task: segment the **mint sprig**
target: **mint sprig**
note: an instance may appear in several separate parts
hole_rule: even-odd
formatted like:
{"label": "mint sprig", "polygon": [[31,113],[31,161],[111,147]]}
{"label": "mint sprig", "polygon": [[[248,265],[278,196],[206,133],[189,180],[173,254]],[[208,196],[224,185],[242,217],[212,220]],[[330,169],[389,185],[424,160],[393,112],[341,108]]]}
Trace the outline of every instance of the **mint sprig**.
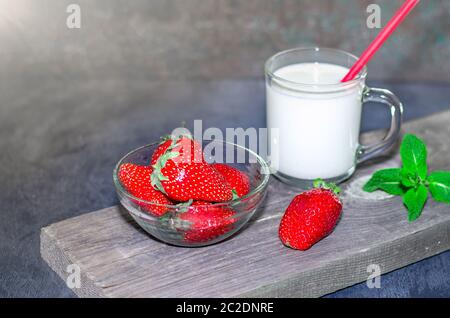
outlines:
{"label": "mint sprig", "polygon": [[446,171],[436,171],[428,174],[427,155],[427,151],[425,143],[419,138],[412,134],[405,135],[400,148],[400,155],[402,162],[402,168],[393,168],[380,170],[374,173],[370,180],[364,185],[363,190],[367,192],[372,192],[377,190],[381,190],[393,195],[402,196],[403,202],[408,211],[408,221],[416,221],[420,216],[428,198],[428,189],[434,200],[445,203],[450,203],[450,172]]}
{"label": "mint sprig", "polygon": [[408,220],[413,221],[420,217],[421,213],[428,198],[428,193],[427,189],[424,185],[420,184],[416,187],[411,187],[403,196],[403,204],[407,207],[408,211]]}
{"label": "mint sprig", "polygon": [[407,175],[413,178],[419,178],[418,182],[426,179],[427,173],[427,152],[425,143],[420,139],[414,135],[408,133],[404,138],[400,147],[400,155],[402,162],[402,172]]}
{"label": "mint sprig", "polygon": [[368,192],[372,192],[379,189],[393,195],[403,195],[406,193],[407,189],[402,181],[402,173],[400,168],[391,168],[377,171],[372,177],[365,185],[363,189]]}

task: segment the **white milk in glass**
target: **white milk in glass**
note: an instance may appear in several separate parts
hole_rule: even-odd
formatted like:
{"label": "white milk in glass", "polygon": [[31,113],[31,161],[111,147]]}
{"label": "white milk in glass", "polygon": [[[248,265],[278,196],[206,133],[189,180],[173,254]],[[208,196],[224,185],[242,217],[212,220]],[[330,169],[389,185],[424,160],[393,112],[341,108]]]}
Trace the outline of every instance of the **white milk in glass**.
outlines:
{"label": "white milk in glass", "polygon": [[[328,84],[338,84],[348,71],[348,68],[336,65],[323,63],[301,63],[285,66],[273,72],[275,76],[283,79],[281,86],[275,83],[267,86],[267,122],[269,130],[278,128],[278,134],[271,134],[272,151],[278,151],[278,171],[286,175],[300,179],[311,180],[317,178],[325,178],[330,179],[347,173],[355,167],[355,155],[359,146],[359,137],[362,102],[362,85],[354,85],[345,89],[339,89]],[[297,84],[308,84],[308,89],[299,91]],[[294,89],[288,90],[291,83]]]}

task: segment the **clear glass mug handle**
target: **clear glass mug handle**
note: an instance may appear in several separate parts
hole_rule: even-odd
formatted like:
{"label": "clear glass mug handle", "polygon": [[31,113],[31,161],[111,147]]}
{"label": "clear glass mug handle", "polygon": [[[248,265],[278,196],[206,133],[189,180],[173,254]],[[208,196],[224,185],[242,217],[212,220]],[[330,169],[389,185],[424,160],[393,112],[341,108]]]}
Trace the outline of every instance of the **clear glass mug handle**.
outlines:
{"label": "clear glass mug handle", "polygon": [[389,107],[391,115],[391,126],[389,131],[385,137],[378,143],[370,145],[360,145],[357,155],[357,163],[361,163],[377,156],[381,154],[395,143],[400,134],[402,120],[403,108],[402,104],[398,98],[391,92],[389,90],[376,88],[366,88],[363,95],[363,103],[372,102],[381,103]]}

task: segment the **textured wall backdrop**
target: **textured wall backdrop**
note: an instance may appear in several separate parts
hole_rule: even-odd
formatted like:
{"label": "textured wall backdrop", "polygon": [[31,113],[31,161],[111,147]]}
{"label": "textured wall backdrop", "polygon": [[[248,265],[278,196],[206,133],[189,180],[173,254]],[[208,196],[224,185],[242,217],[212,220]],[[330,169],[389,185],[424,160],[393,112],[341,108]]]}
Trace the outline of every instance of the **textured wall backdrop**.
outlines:
{"label": "textured wall backdrop", "polygon": [[[366,28],[366,9],[369,3],[378,3],[382,9],[382,20],[383,26],[403,1],[397,0],[174,0],[4,0],[0,0],[0,80],[19,83],[25,78],[30,81],[38,83],[44,80],[127,79],[240,78],[250,78],[261,77],[264,60],[277,51],[293,47],[315,45],[339,48],[359,54],[379,30]],[[369,68],[371,79],[450,81],[450,0],[427,0],[422,2],[377,56]],[[70,30],[66,26],[66,8],[71,2],[81,5],[81,29]]]}

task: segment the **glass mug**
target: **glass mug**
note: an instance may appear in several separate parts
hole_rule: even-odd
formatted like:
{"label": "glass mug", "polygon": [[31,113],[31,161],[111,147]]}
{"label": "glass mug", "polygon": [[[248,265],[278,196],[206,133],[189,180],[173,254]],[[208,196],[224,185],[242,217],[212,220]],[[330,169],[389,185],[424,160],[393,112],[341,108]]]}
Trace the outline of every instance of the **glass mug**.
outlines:
{"label": "glass mug", "polygon": [[[357,164],[379,155],[392,145],[399,136],[402,118],[402,104],[393,93],[384,89],[368,88],[365,84],[368,69],[364,68],[353,80],[344,83],[340,82],[351,66],[357,61],[357,57],[344,51],[324,48],[299,48],[281,52],[271,57],[265,64],[267,125],[269,136],[269,160],[276,176],[283,182],[300,186],[309,186],[314,179],[318,178],[337,183],[344,181],[354,173]],[[385,138],[378,143],[371,145],[361,145],[359,141],[362,106],[364,102],[374,102],[381,103],[389,107],[391,115],[391,127]]]}

